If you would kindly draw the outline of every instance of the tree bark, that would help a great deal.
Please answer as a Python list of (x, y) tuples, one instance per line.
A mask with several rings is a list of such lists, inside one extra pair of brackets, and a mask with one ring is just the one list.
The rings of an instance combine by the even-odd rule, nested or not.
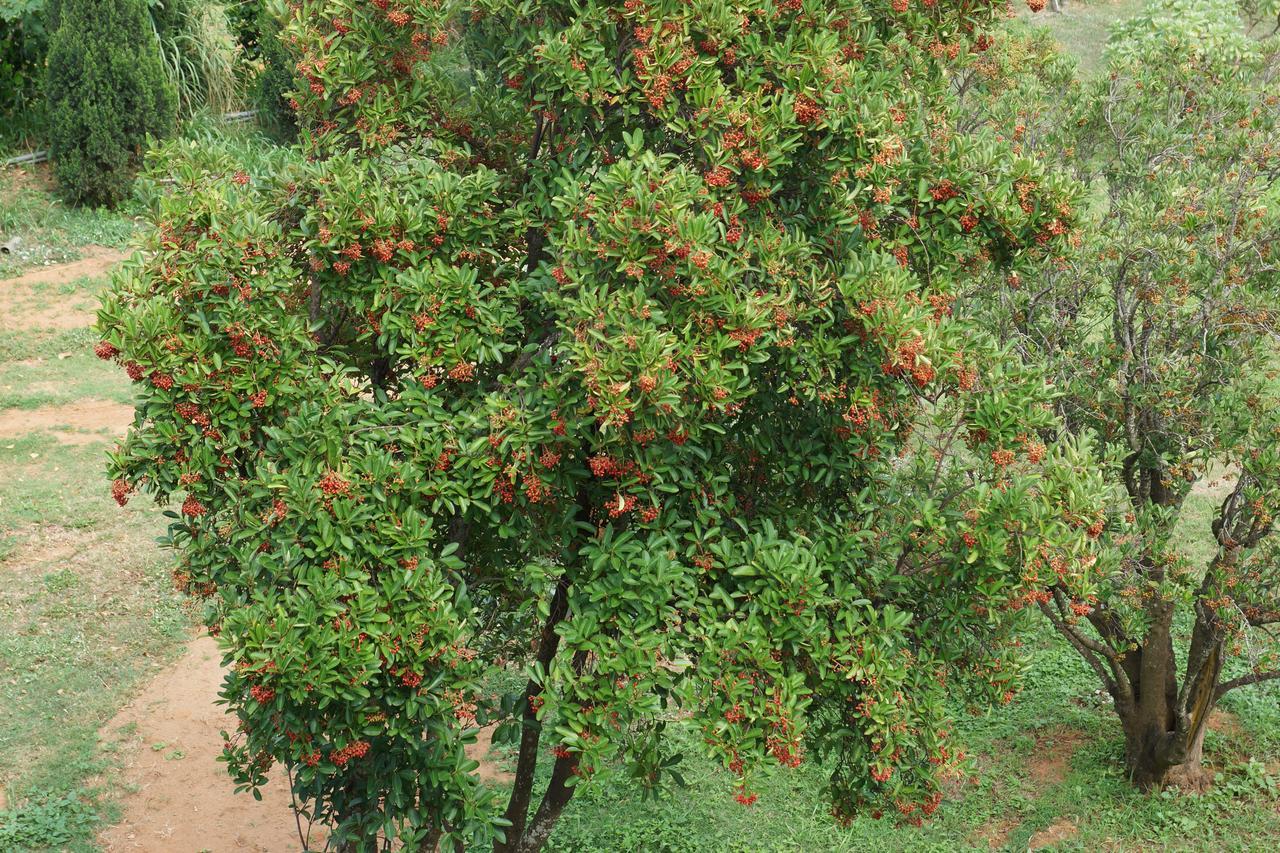
[(567, 785), (568, 780), (576, 773), (579, 757), (575, 754), (557, 759), (553, 767), (552, 776), (542, 800), (517, 849), (517, 853), (538, 853), (547, 841), (556, 822), (576, 789)]
[(1216, 688), (1221, 668), (1221, 642), (1198, 624), (1189, 655), (1188, 669), (1180, 692), (1170, 631), (1173, 609), (1165, 605), (1153, 614), (1152, 624), (1141, 648), (1140, 678), (1134, 685), (1135, 701), (1127, 708), (1117, 707), (1126, 739), (1126, 771), (1132, 783), (1143, 791), (1158, 790), (1169, 784), (1203, 790), (1204, 778), (1202, 769), (1203, 743), (1209, 717), (1217, 698)]
[[(541, 694), (542, 686), (531, 678), (526, 684), (519, 751), (512, 793), (504, 816), (510, 824), (505, 833), (507, 841), (494, 843), (494, 853), (514, 853), (519, 850), (525, 831), (537, 761), (541, 730), (533, 700)], [(554, 629), (567, 613), (568, 583), (567, 575), (562, 575), (552, 598), (550, 610), (540, 636), (537, 660), (545, 674), (558, 649), (559, 635)]]

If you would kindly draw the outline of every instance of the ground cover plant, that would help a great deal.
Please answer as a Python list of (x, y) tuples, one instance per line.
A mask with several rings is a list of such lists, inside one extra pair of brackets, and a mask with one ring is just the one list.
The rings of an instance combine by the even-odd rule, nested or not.
[[(949, 311), (955, 278), (992, 266), (1021, 268), (1067, 234), (1074, 214), (1061, 184), (990, 136), (952, 133), (947, 59), (986, 47), (999, 4), (761, 3), (733, 13), (715, 4), (477, 5), (426, 9), (303, 2), (284, 33), (307, 85), (295, 96), (306, 136), (291, 162), (254, 172), (204, 151), (176, 152), (170, 192), (158, 197), (149, 251), (127, 266), (102, 312), (100, 356), (118, 361), (140, 387), (139, 424), (112, 460), (120, 503), (140, 492), (182, 502), (171, 531), (183, 580), (203, 598), (233, 667), (222, 695), (241, 720), (225, 746), (229, 769), (250, 789), (281, 763), (304, 807), (350, 849), (372, 849), (394, 837), (431, 848), (442, 838), (515, 850), (540, 849), (581, 780), (617, 760), (652, 788), (681, 779), (670, 728), (692, 727), (750, 805), (760, 768), (824, 761), (827, 800), (839, 821), (865, 812), (917, 823), (941, 802), (941, 776), (958, 758), (945, 713), (948, 694), (979, 705), (1012, 698), (1019, 654), (1011, 635), (1037, 565), (1088, 576), (1101, 517), (1080, 443), (1049, 453), (1035, 435), (1052, 424), (1042, 382)], [(479, 723), (519, 743), (514, 785), (504, 804), (478, 782), (463, 748)], [(514, 663), (527, 666), (528, 683), (495, 701), (481, 679)], [(540, 797), (533, 791), (539, 765), (550, 768)]]

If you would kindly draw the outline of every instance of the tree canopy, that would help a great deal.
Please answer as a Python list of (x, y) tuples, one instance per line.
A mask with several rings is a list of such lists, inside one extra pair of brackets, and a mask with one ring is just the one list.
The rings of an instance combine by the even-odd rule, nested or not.
[[(302, 804), (356, 850), (393, 836), (428, 845), (447, 836), (506, 849), (537, 850), (578, 783), (615, 761), (652, 786), (678, 779), (678, 760), (662, 737), (668, 725), (694, 725), (752, 803), (752, 774), (819, 756), (831, 767), (828, 795), (838, 819), (864, 809), (917, 821), (940, 803), (939, 774), (961, 757), (949, 738), (948, 695), (979, 705), (1013, 695), (1020, 655), (1009, 629), (1049, 576), (1087, 582), (1102, 521), (1099, 491), (1080, 445), (1044, 446), (1055, 423), (1043, 377), (952, 310), (960, 283), (989, 269), (1021, 269), (1060, 247), (1077, 216), (1070, 187), (990, 133), (958, 133), (949, 63), (992, 46), (984, 29), (1005, 6), (993, 0), (507, 2), (361, 3), (307, 0), (294, 6), (284, 41), (298, 59), (301, 142), (258, 173), (178, 142), (166, 150), (174, 168), (154, 199), (154, 235), (119, 277), (100, 315), (100, 356), (118, 360), (140, 387), (136, 425), (112, 459), (118, 501), (137, 491), (182, 502), (171, 529), (182, 583), (202, 597), (233, 668), (222, 694), (241, 722), (225, 744), (230, 771), (249, 788), (282, 764)], [(504, 806), (479, 781), (464, 746), (489, 723), (521, 746), (513, 794)], [(493, 679), (516, 668), (528, 683), (499, 695)], [(541, 757), (544, 795), (531, 793)]]

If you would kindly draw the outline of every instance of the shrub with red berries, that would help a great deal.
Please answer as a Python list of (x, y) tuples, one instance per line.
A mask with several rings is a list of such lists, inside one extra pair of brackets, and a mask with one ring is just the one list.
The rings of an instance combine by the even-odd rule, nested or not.
[[(695, 726), (750, 803), (752, 776), (828, 755), (836, 814), (892, 805), (911, 820), (937, 806), (939, 767), (949, 762), (946, 692), (994, 702), (1014, 688), (1019, 668), (1008, 634), (1033, 591), (1031, 562), (1087, 575), (1091, 540), (1073, 521), (1095, 510), (1062, 452), (1046, 453), (1037, 436), (1054, 426), (1043, 383), (949, 310), (957, 280), (1045, 254), (1061, 241), (1072, 201), (1060, 182), (992, 137), (959, 135), (944, 61), (970, 50), (1003, 2), (776, 2), (380, 3), (306, 0), (294, 6), (284, 40), (296, 54), (303, 142), (251, 176), (227, 156), (174, 142), (160, 156), (150, 243), (122, 271), (100, 314), (105, 350), (139, 381), (139, 423), (111, 460), (119, 498), (135, 490), (183, 500), (170, 537), (233, 666), (222, 695), (241, 722), (224, 755), (237, 782), (252, 788), (287, 768), (300, 804), (358, 850), (387, 837), (538, 850), (576, 788), (609, 761), (663, 784), (676, 761), (662, 735), (667, 723)], [(519, 746), (515, 788), (504, 804), (478, 780), (464, 747), (486, 723)], [(518, 664), (529, 681), (509, 697), (485, 693), (485, 676)], [(538, 799), (531, 788), (538, 762), (551, 763)]]

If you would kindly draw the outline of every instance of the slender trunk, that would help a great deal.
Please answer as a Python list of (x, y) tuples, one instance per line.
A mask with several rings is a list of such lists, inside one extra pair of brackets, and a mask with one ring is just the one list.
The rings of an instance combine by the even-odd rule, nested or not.
[(436, 827), (431, 830), (428, 833), (419, 844), (417, 849), (417, 853), (436, 853), (439, 845), (439, 840), (443, 831), (443, 827)]
[(542, 800), (517, 849), (517, 853), (538, 853), (547, 841), (556, 822), (577, 788), (567, 785), (568, 780), (577, 772), (578, 756), (574, 754), (557, 760), (553, 767), (552, 776)]
[[(531, 678), (527, 683), (523, 696), (522, 723), (519, 751), (512, 793), (504, 816), (511, 825), (505, 830), (506, 842), (495, 842), (494, 853), (514, 853), (518, 850), (525, 831), (537, 762), (541, 731), (535, 704), (542, 691), (542, 686)], [(558, 649), (559, 635), (554, 628), (567, 615), (568, 577), (563, 574), (553, 595), (550, 611), (541, 633), (537, 658), (540, 667), (545, 674)]]

